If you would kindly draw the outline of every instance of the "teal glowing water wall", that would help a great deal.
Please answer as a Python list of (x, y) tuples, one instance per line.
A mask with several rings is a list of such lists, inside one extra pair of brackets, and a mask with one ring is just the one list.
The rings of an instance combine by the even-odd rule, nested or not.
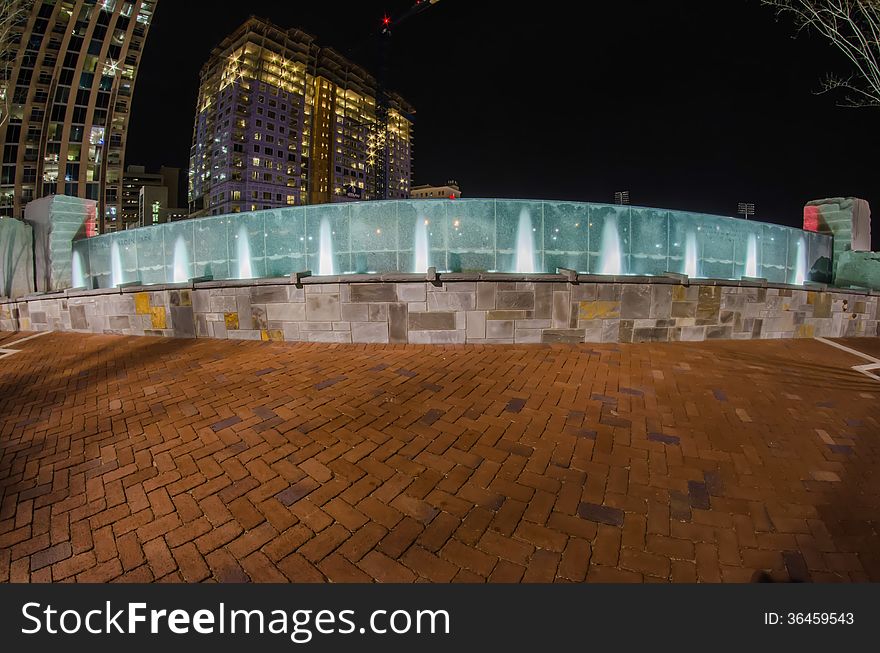
[(188, 220), (100, 236), (75, 242), (74, 267), (82, 277), (73, 280), (75, 286), (104, 287), (133, 282), (147, 284), (172, 283), (209, 275), (215, 279), (277, 277), (308, 269), (315, 274), (422, 272), (428, 267), (455, 272), (555, 272), (558, 267), (596, 274), (660, 275), (668, 271), (709, 278), (738, 279), (743, 275), (764, 277), (773, 282), (802, 284), (818, 257), (831, 257), (831, 237), (789, 227), (725, 217), (661, 209), (555, 201), (484, 199), (379, 201), (285, 208)]

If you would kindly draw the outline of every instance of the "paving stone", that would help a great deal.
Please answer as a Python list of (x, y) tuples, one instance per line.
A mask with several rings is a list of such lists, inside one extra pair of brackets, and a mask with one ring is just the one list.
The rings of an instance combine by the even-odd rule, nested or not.
[[(853, 371), (838, 350), (812, 340), (616, 345), (537, 345), (427, 349), (420, 346), (285, 344), (54, 333), (22, 344), (18, 353), (3, 360), (4, 381), (17, 389), (0, 398), (0, 439), (12, 456), (0, 458), (3, 510), (0, 549), (13, 551), (15, 580), (110, 580), (125, 573), (140, 580), (430, 580), (572, 580), (743, 581), (765, 567), (786, 581), (880, 580), (875, 510), (880, 501), (877, 451), (869, 435), (880, 429), (875, 382)], [(388, 324), (365, 320), (340, 333), (329, 319), (306, 333), (345, 337)], [(108, 435), (92, 453), (76, 448), (84, 428), (104, 421)], [(205, 326), (225, 328), (224, 314), (205, 313)], [(168, 308), (171, 328), (176, 327), (175, 309), (188, 308), (180, 295)], [(871, 339), (845, 341), (848, 347), (878, 347)], [(231, 337), (259, 337), (261, 331), (237, 329)], [(420, 332), (462, 338), (465, 330)], [(132, 320), (152, 320), (150, 305)], [(0, 332), (0, 347), (17, 337)], [(501, 292), (532, 292), (515, 284)], [(406, 327), (406, 304), (397, 301), (402, 319)]]

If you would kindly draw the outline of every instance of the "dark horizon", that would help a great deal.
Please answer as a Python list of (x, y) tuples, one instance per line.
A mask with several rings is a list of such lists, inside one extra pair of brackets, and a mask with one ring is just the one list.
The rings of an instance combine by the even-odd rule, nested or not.
[[(839, 96), (814, 94), (827, 72), (848, 73), (845, 60), (818, 36), (803, 34), (794, 39), (794, 27), (755, 0), (742, 1), (720, 9), (692, 0), (650, 4), (631, 0), (595, 7), (547, 5), (536, 11), (443, 0), (395, 29), (388, 84), (416, 107), (413, 184), (459, 181), (465, 198), (490, 197), (573, 200), (612, 203), (614, 191), (630, 190), (631, 204), (735, 216), (738, 202), (754, 202), (757, 220), (801, 227), (803, 204), (822, 197), (855, 196), (880, 207), (880, 195), (872, 185), (877, 171), (869, 152), (880, 144), (875, 124), (878, 110), (839, 108)], [(259, 15), (283, 27), (300, 27), (375, 74), (376, 35), (382, 16), (406, 11), (412, 0), (358, 3), (340, 11), (339, 6), (313, 6), (304, 12), (271, 0), (254, 0), (248, 3), (218, 2), (208, 2), (160, 3), (149, 35), (134, 96), (125, 164), (187, 168), (200, 69), (216, 45), (251, 15)], [(875, 229), (874, 250), (880, 240)]]

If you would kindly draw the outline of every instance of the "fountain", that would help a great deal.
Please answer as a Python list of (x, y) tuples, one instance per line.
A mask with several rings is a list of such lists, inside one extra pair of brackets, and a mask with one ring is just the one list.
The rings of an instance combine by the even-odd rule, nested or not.
[(607, 275), (618, 275), (623, 273), (620, 241), (619, 237), (617, 220), (616, 216), (608, 216), (605, 220), (603, 228), (600, 255), (600, 264), (599, 273)]
[(429, 219), (425, 219), (417, 218), (415, 226), (414, 259), (414, 273), (425, 273), (430, 266), (430, 256), (428, 230)]
[(530, 215), (527, 209), (523, 209), (520, 213), (517, 235), (515, 266), (514, 272), (521, 273), (532, 273), (536, 272), (534, 261), (535, 248), (534, 243), (533, 229)]
[(71, 279), (73, 288), (81, 288), (86, 287), (86, 281), (80, 253), (78, 251), (74, 251), (72, 256)]
[(173, 255), (173, 283), (179, 283), (188, 281), (191, 276), (189, 272), (190, 269), (187, 250), (185, 241), (182, 235), (176, 238)]
[(797, 240), (796, 263), (793, 283), (796, 285), (803, 285), (806, 280), (806, 246), (804, 238), (802, 237)]
[(684, 273), (689, 277), (698, 278), (698, 259), (696, 233), (692, 231), (689, 231), (686, 236), (685, 259), (685, 264)]
[(336, 275), (333, 252), (332, 235), (331, 227), (328, 219), (325, 217), (320, 221), (319, 244), (319, 269), (318, 274), (322, 276)]
[(244, 279), (253, 278), (249, 240), (247, 229), (245, 225), (241, 225), (236, 236), (237, 241), (236, 248), (238, 263), (238, 279)]
[(758, 276), (757, 259), (757, 238), (755, 234), (749, 234), (747, 244), (746, 276), (755, 278)]
[(116, 287), (124, 283), (124, 277), (122, 268), (121, 255), (118, 243), (114, 240), (111, 245), (111, 264), (112, 286)]

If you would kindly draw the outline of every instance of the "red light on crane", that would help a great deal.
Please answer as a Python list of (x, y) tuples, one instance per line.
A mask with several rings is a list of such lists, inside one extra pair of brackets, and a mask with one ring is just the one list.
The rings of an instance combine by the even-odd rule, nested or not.
[(386, 26), (390, 24), (390, 17), (386, 16), (384, 16), (383, 19), (383, 25), (387, 25)]

